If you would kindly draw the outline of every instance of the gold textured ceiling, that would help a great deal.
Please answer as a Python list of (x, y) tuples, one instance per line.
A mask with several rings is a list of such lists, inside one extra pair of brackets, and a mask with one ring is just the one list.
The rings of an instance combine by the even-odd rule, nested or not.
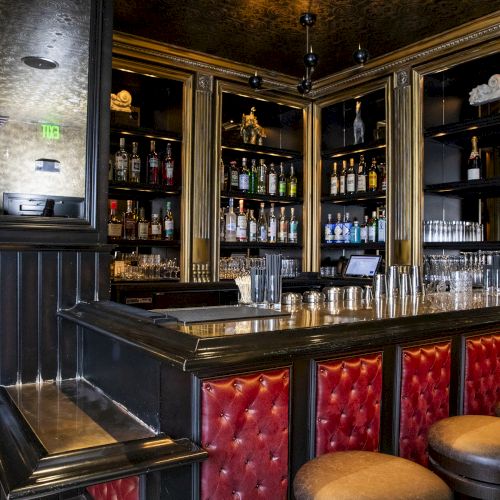
[(354, 65), (352, 54), (359, 42), (368, 49), (373, 58), (486, 15), (500, 9), (500, 0), (308, 0), (181, 0), (114, 0), (114, 29), (171, 44), (299, 77), (303, 74), (302, 58), (305, 51), (305, 31), (298, 21), (300, 14), (308, 10), (317, 14), (317, 22), (311, 33), (313, 49), (321, 59), (314, 78), (326, 76)]

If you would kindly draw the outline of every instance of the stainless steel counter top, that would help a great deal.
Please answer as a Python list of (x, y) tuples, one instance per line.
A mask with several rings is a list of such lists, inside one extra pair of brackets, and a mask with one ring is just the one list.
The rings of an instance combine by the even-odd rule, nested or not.
[(500, 306), (500, 295), (488, 294), (480, 291), (469, 293), (434, 293), (423, 296), (390, 299), (374, 300), (368, 305), (363, 302), (359, 303), (352, 303), (341, 301), (337, 303), (303, 304), (289, 306), (281, 305), (281, 311), (290, 312), (288, 316), (266, 319), (244, 320), (183, 325), (174, 323), (165, 323), (166, 327), (191, 335), (204, 338), (288, 330), (295, 329), (304, 329), (332, 325), (338, 325), (398, 318), (422, 316), (446, 312), (460, 311)]

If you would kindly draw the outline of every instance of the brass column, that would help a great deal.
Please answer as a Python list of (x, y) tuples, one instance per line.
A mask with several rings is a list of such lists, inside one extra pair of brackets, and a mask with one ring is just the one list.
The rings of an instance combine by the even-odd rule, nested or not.
[(189, 223), (191, 227), (192, 237), (192, 263), (210, 266), (210, 253), (211, 219), (213, 215), (211, 209), (212, 162), (213, 154), (212, 132), (213, 122), (212, 102), (213, 92), (213, 76), (204, 74), (196, 74), (196, 80), (193, 124), (194, 128), (192, 179), (191, 219)]
[(413, 102), (412, 85), (409, 67), (397, 71), (394, 78), (392, 117), (393, 123), (393, 150), (391, 166), (388, 176), (388, 244), (387, 265), (411, 265), (420, 263), (421, 253), (421, 218), (422, 196), (421, 168), (416, 163), (416, 156), (413, 145), (413, 141), (414, 118), (419, 115), (418, 111), (413, 109)]

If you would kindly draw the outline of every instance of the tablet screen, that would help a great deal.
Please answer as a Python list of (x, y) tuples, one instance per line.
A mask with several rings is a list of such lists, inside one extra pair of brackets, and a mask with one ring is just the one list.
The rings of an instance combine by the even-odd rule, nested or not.
[(345, 270), (344, 276), (349, 277), (373, 277), (375, 274), (380, 263), (381, 256), (352, 255), (349, 259), (347, 266)]

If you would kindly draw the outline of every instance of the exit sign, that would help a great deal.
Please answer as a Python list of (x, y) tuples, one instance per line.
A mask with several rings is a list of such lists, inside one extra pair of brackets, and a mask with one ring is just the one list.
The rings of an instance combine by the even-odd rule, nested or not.
[(55, 140), (59, 140), (60, 138), (60, 127), (59, 125), (51, 124), (42, 124), (42, 137), (45, 139)]

